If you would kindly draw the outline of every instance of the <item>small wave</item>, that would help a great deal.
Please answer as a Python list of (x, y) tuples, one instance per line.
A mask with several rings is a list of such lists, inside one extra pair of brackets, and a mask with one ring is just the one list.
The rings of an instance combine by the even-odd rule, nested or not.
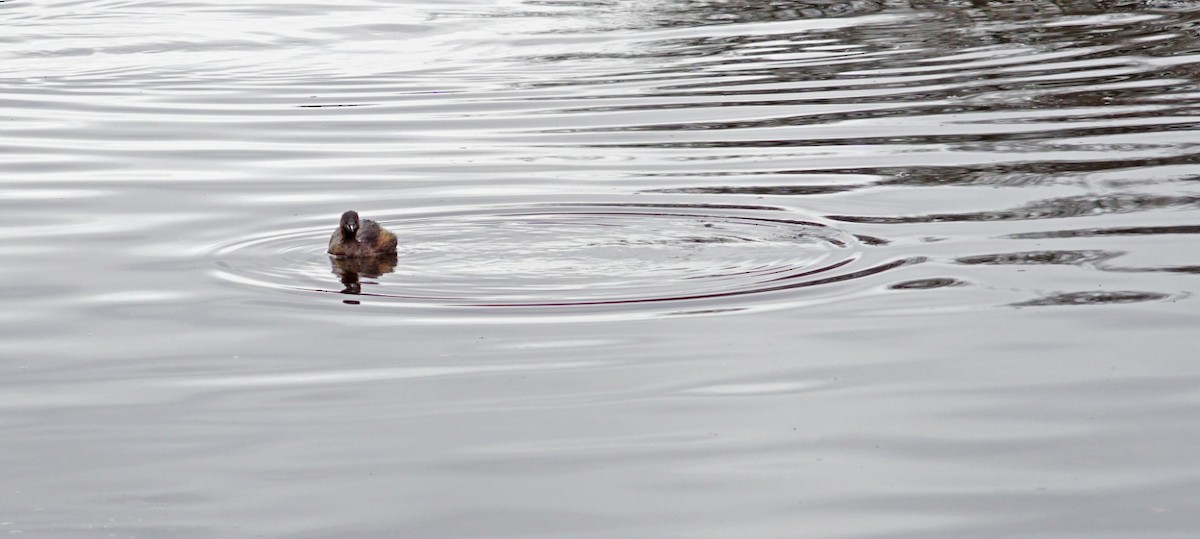
[(353, 295), (346, 302), (419, 308), (438, 307), (541, 310), (554, 313), (557, 308), (620, 308), (636, 310), (639, 305), (720, 302), (723, 310), (740, 303), (789, 302), (804, 299), (799, 291), (859, 280), (905, 264), (908, 260), (875, 261), (864, 253), (872, 247), (854, 235), (817, 221), (780, 215), (778, 208), (621, 204), (562, 204), (550, 206), (497, 207), (406, 215), (372, 215), (402, 236), (399, 256), (365, 260), (333, 260), (324, 253), (329, 227), (304, 227), (243, 238), (211, 249), (218, 266), (216, 277), (241, 285), (312, 293)]

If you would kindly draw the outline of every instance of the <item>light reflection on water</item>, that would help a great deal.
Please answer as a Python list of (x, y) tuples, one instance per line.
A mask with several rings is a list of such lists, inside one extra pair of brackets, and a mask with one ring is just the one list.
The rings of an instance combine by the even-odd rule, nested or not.
[[(0, 531), (49, 536), (476, 536), (1189, 537), (1197, 530), (1198, 375), (1194, 342), (1197, 260), (1187, 245), (1197, 232), (1197, 12), (1184, 3), (1107, 1), (538, 1), (386, 2), (361, 0), (336, 4), (161, 2), (4, 2), (0, 78), (0, 365), (6, 475)], [(339, 214), (349, 208), (383, 222), (402, 237), (397, 259), (338, 264), (322, 252)]]

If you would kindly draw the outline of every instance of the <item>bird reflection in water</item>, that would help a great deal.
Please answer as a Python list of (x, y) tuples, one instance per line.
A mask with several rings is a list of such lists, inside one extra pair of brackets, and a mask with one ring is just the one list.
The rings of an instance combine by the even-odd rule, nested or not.
[[(358, 295), (362, 293), (361, 278), (377, 278), (384, 274), (394, 272), (397, 261), (397, 253), (392, 253), (369, 257), (358, 257), (346, 258), (330, 257), (332, 268), (332, 273), (339, 276), (341, 282), (344, 286), (342, 294)], [(360, 304), (358, 300), (342, 300), (348, 304)]]

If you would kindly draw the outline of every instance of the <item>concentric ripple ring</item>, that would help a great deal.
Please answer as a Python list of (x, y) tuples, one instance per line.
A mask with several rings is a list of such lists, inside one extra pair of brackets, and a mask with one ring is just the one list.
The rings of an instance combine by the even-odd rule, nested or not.
[(331, 226), (302, 227), (238, 239), (212, 250), (218, 264), (217, 276), (232, 283), (300, 292), (337, 293), (361, 296), (347, 303), (371, 302), (416, 307), (537, 308), (636, 306), (648, 304), (720, 302), (719, 308), (737, 307), (752, 297), (758, 302), (788, 291), (846, 282), (877, 274), (907, 263), (905, 259), (868, 263), (865, 253), (875, 244), (827, 224), (768, 207), (625, 204), (560, 205), (487, 207), (414, 214), (370, 214), (401, 238), (396, 258), (335, 260), (323, 252)]

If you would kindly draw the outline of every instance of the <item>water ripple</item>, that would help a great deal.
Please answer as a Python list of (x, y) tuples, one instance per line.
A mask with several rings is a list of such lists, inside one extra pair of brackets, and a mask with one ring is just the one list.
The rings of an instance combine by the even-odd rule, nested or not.
[(324, 253), (329, 227), (308, 227), (277, 231), (236, 240), (210, 249), (218, 263), (217, 276), (229, 282), (276, 289), (355, 295), (349, 302), (372, 300), (398, 306), (449, 306), (482, 308), (631, 307), (642, 304), (720, 301), (725, 309), (753, 299), (759, 302), (793, 302), (799, 290), (863, 279), (912, 261), (905, 259), (882, 260), (865, 255), (870, 246), (854, 235), (816, 221), (795, 218), (772, 208), (726, 206), (625, 204), (566, 204), (550, 206), (501, 207), (415, 214), (373, 216), (402, 237), (399, 257), (334, 260)]

